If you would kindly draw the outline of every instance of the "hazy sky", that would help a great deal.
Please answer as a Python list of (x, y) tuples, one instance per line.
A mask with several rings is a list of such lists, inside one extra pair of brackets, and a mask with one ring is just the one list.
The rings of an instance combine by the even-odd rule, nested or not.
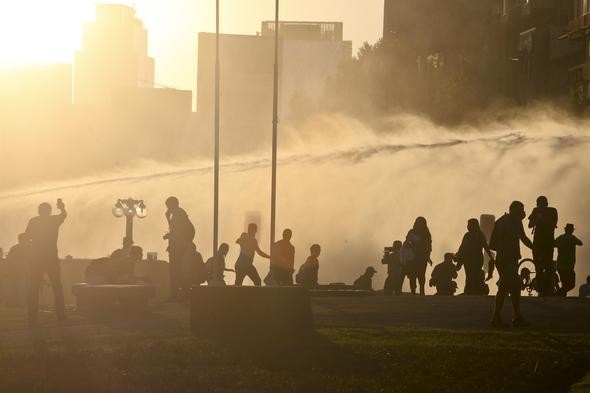
[[(72, 53), (80, 44), (83, 21), (93, 19), (95, 0), (0, 0), (0, 68), (24, 66), (28, 65), (72, 61)], [(156, 60), (156, 82), (166, 86), (185, 89), (193, 89), (195, 85), (196, 55), (196, 36), (199, 31), (214, 31), (215, 0), (152, 0), (116, 1), (110, 2), (135, 5), (138, 15), (143, 21), (149, 32), (149, 52)], [(365, 41), (374, 42), (382, 35), (383, 0), (281, 0), (281, 19), (286, 20), (344, 21), (345, 39), (352, 40), (356, 49)], [(260, 30), (260, 21), (274, 18), (274, 0), (221, 0), (222, 32), (230, 33), (253, 34)]]

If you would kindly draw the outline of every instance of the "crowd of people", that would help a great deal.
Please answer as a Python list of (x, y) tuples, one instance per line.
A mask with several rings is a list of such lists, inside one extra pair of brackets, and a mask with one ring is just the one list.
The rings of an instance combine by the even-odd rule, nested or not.
[[(540, 296), (566, 296), (575, 286), (576, 247), (583, 244), (574, 234), (574, 224), (566, 224), (564, 234), (554, 238), (558, 220), (557, 209), (550, 207), (546, 197), (538, 197), (536, 206), (528, 218), (528, 227), (534, 232), (532, 241), (526, 234), (523, 221), (526, 217), (524, 204), (518, 201), (512, 202), (508, 212), (496, 221), (489, 240), (483, 232), (477, 219), (468, 219), (466, 232), (456, 252), (445, 254), (442, 262), (434, 266), (428, 284), (436, 289), (436, 295), (453, 296), (458, 289), (455, 281), (461, 268), (465, 271), (464, 295), (487, 295), (490, 291), (487, 283), (497, 270), (499, 279), (492, 325), (500, 327), (505, 325), (500, 316), (506, 297), (510, 296), (514, 315), (513, 324), (517, 326), (529, 325), (520, 312), (520, 296), (522, 289), (522, 278), (517, 271), (521, 257), (520, 242), (532, 250), (536, 276), (536, 288)], [(166, 200), (165, 218), (169, 229), (163, 238), (168, 242), (170, 289), (170, 302), (180, 302), (186, 299), (192, 286), (206, 283), (212, 286), (225, 286), (225, 272), (235, 272), (235, 286), (241, 286), (247, 276), (255, 285), (284, 286), (300, 285), (310, 288), (318, 287), (320, 245), (314, 243), (310, 248), (310, 254), (295, 275), (295, 248), (291, 242), (293, 232), (285, 228), (280, 239), (274, 243), (269, 254), (260, 249), (256, 236), (258, 226), (252, 222), (236, 241), (240, 251), (233, 270), (227, 268), (226, 259), (231, 246), (224, 242), (206, 262), (197, 250), (195, 242), (196, 230), (187, 213), (180, 205), (178, 198), (172, 196)], [(18, 238), (18, 244), (11, 248), (7, 256), (8, 265), (21, 274), (26, 261), (28, 275), (27, 296), (29, 324), (36, 327), (37, 321), (39, 290), (43, 277), (47, 275), (54, 294), (56, 315), (60, 322), (66, 318), (57, 244), (59, 229), (67, 216), (65, 205), (61, 199), (56, 203), (60, 214), (52, 215), (52, 206), (46, 202), (39, 206), (38, 216), (31, 219), (25, 231)], [(385, 295), (401, 295), (404, 282), (408, 280), (411, 294), (426, 295), (426, 267), (432, 264), (432, 237), (426, 218), (418, 217), (403, 241), (397, 240), (384, 250), (383, 264), (387, 265), (387, 276), (383, 291)], [(134, 265), (143, 258), (143, 250), (126, 237), (122, 247), (107, 257), (93, 261), (86, 270), (86, 281), (92, 284), (117, 284), (135, 282)], [(373, 267), (368, 267), (352, 286), (359, 290), (373, 290), (372, 280), (377, 272)], [(263, 281), (254, 264), (255, 254), (269, 260), (269, 270)], [(590, 276), (580, 290), (580, 296), (590, 297)], [(487, 277), (484, 271), (484, 253), (488, 258)], [(560, 273), (561, 287), (555, 282), (556, 273)], [(556, 264), (553, 258), (555, 247), (558, 251)]]

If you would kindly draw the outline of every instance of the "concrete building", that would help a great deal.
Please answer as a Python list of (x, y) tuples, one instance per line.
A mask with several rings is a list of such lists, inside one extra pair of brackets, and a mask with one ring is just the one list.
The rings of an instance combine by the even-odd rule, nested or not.
[(503, 85), (508, 96), (522, 103), (540, 99), (565, 97), (569, 94), (568, 83), (568, 71), (577, 61), (581, 48), (577, 42), (562, 39), (568, 28), (568, 23), (573, 17), (574, 8), (572, 0), (499, 0), (500, 14), (499, 32), (502, 44), (502, 61), (501, 68), (504, 78)]
[(87, 23), (84, 27), (82, 48), (75, 53), (74, 68), (74, 102), (80, 105), (99, 106), (109, 102), (114, 88), (154, 87), (154, 60), (148, 54), (148, 43), (147, 32), (141, 20), (136, 17), (134, 8), (123, 5), (113, 4), (97, 4), (96, 9), (96, 18), (94, 22)]
[[(258, 35), (220, 35), (221, 77), (221, 110), (222, 148), (227, 152), (238, 152), (249, 151), (259, 148), (260, 144), (270, 140), (272, 121), (273, 72), (274, 68), (274, 22), (263, 22)], [(342, 39), (343, 23), (323, 22), (280, 22), (279, 73), (279, 107), (280, 119), (284, 124), (297, 117), (308, 108), (313, 108), (322, 96), (328, 79), (336, 75), (342, 62), (352, 57), (352, 44)], [(202, 129), (213, 129), (214, 111), (215, 33), (199, 33), (198, 51), (197, 108)]]
[(590, 102), (590, 0), (573, 0), (573, 10), (572, 17), (568, 24), (568, 32), (567, 37), (570, 42), (575, 42), (580, 48), (574, 64), (568, 71), (568, 79), (570, 88), (571, 96), (575, 104), (581, 107), (587, 106)]
[(466, 102), (470, 103), (477, 99), (486, 100), (498, 83), (498, 77), (495, 66), (498, 60), (500, 46), (496, 33), (498, 8), (496, 0), (384, 0), (383, 47), (393, 68), (389, 80), (383, 82), (386, 88), (392, 91), (389, 106), (423, 110), (432, 114), (438, 110), (445, 111), (442, 107), (450, 102), (460, 102), (458, 96), (468, 91), (477, 92), (479, 96), (462, 97)]

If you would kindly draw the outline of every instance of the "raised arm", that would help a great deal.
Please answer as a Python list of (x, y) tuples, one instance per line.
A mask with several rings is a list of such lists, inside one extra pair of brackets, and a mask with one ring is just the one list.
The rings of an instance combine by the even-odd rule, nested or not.
[(575, 242), (576, 245), (579, 246), (583, 246), (583, 242), (581, 240), (574, 236)]
[(61, 199), (58, 199), (57, 203), (57, 207), (60, 212), (60, 214), (56, 216), (59, 217), (60, 221), (63, 222), (64, 222), (67, 217), (67, 213), (65, 207), (65, 205)]

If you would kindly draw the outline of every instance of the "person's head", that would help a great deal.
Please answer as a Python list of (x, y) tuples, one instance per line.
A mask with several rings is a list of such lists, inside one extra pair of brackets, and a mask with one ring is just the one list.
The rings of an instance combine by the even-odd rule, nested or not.
[(403, 243), (401, 241), (397, 240), (395, 241), (394, 241), (392, 245), (392, 250), (394, 251), (398, 251), (402, 249)]
[(257, 232), (258, 227), (257, 224), (253, 223), (250, 223), (248, 226), (248, 234), (253, 235), (255, 235)]
[(365, 275), (369, 277), (373, 277), (375, 275), (376, 271), (373, 267), (367, 267), (366, 272), (365, 270)]
[(549, 205), (548, 200), (546, 196), (539, 196), (536, 201), (537, 205), (537, 207), (548, 207)]
[(453, 262), (454, 254), (452, 253), (445, 253), (444, 258), (444, 262), (447, 263), (451, 263)]
[(45, 217), (50, 216), (52, 212), (52, 208), (50, 204), (45, 202), (46, 203), (41, 203), (38, 208), (39, 217), (40, 216)]
[(427, 221), (424, 217), (420, 216), (421, 217), (417, 217), (414, 224), (413, 229), (418, 232), (424, 232), (428, 230)]
[(137, 246), (131, 246), (130, 250), (129, 251), (129, 256), (131, 260), (136, 261), (141, 261), (143, 258), (143, 250), (141, 247)]
[(575, 228), (573, 224), (569, 223), (565, 226), (565, 233), (569, 234), (573, 234), (575, 230)]
[(177, 197), (173, 196), (167, 198), (166, 203), (165, 201), (166, 206), (169, 211), (174, 211), (178, 209), (179, 207), (179, 200)]
[(477, 219), (473, 218), (471, 219), (469, 219), (467, 225), (467, 230), (472, 233), (481, 231), (479, 222)]
[(517, 218), (522, 221), (526, 216), (525, 208), (523, 203), (519, 201), (515, 201), (511, 203), (509, 210), (509, 214), (514, 217)]
[(292, 237), (292, 230), (290, 229), (285, 229), (282, 234), (282, 238), (287, 241), (289, 241)]
[(321, 248), (319, 244), (315, 244), (311, 246), (310, 249), (311, 256), (315, 258), (319, 257), (319, 256), (321, 252)]
[(219, 251), (218, 249), (219, 254), (225, 257), (228, 254), (229, 250), (229, 245), (226, 243), (222, 243), (219, 247)]
[(123, 239), (123, 243), (122, 243), (124, 248), (132, 247), (133, 243), (132, 239), (128, 237), (124, 237)]
[(21, 244), (25, 244), (27, 241), (27, 235), (24, 233), (22, 233), (18, 235), (18, 243)]

